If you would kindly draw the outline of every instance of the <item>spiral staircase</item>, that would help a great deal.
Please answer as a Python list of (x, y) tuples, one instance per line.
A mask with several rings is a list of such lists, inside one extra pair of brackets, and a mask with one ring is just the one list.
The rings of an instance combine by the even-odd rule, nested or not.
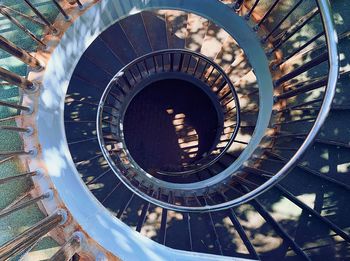
[(127, 0), (3, 0), (0, 5), (0, 132), (0, 260), (330, 260), (350, 260), (349, 178), (350, 152), (348, 115), (350, 104), (348, 91), (350, 54), (350, 8), (345, 0), (259, 0)]

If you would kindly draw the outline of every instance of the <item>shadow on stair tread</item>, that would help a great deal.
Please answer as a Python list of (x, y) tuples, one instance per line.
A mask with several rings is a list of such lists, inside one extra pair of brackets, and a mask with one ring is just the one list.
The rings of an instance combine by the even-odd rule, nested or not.
[(123, 66), (122, 62), (119, 59), (110, 49), (103, 40), (102, 40), (99, 35), (92, 43), (88, 48), (83, 55), (84, 56), (89, 57), (87, 58), (105, 71), (113, 75), (117, 73)]
[(142, 16), (144, 24), (148, 37), (151, 46), (153, 51), (168, 49), (167, 35), (165, 17), (164, 15), (153, 13), (155, 12), (144, 11), (146, 12), (142, 12)]
[[(133, 47), (135, 52), (139, 56), (152, 52), (152, 48), (149, 41), (146, 29), (144, 24), (143, 19), (141, 14), (136, 14), (123, 19), (119, 22), (123, 30), (130, 43)], [(154, 30), (153, 28), (149, 30)]]
[(130, 43), (121, 26), (119, 22), (117, 22), (111, 26), (100, 35), (101, 38), (105, 43), (108, 46), (124, 65), (128, 64), (128, 63), (137, 58), (137, 55), (133, 47)]
[(169, 10), (165, 12), (166, 22), (166, 27), (168, 44), (168, 48), (179, 49), (183, 49), (185, 48), (186, 40), (185, 40), (187, 35), (186, 32), (186, 27), (187, 23), (188, 15), (187, 13), (182, 11)]

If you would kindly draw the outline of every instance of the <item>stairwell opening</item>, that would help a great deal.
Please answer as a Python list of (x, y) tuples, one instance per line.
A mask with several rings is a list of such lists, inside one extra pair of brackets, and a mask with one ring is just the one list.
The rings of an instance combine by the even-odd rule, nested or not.
[(205, 157), (216, 146), (221, 127), (219, 120), (220, 112), (213, 100), (202, 88), (193, 83), (186, 80), (178, 79), (165, 79), (151, 83), (147, 86), (133, 98), (127, 108), (124, 119), (123, 125), (125, 141), (130, 154), (133, 158), (144, 170), (160, 179), (166, 179), (168, 178), (158, 174), (158, 171), (171, 170), (177, 170), (194, 163)]

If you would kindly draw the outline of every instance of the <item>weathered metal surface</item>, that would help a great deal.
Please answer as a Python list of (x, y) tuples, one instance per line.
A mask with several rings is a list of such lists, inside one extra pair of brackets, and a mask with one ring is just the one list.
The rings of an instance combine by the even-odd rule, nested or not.
[[(30, 114), (23, 113), (15, 119), (17, 126), (33, 126), (33, 133), (29, 137), (22, 134), (25, 149), (32, 148), (36, 148), (37, 153), (37, 157), (28, 157), (24, 158), (29, 169), (35, 171), (39, 171), (40, 175), (35, 175), (33, 179), (35, 186), (30, 196), (35, 197), (52, 188), (53, 193), (53, 199), (39, 202), (39, 208), (45, 213), (55, 213), (57, 208), (66, 210), (68, 214), (66, 223), (50, 231), (48, 234), (63, 246), (75, 231), (81, 231), (84, 237), (84, 244), (78, 250), (80, 260), (95, 260), (99, 256), (104, 257), (104, 260), (120, 260), (100, 246), (87, 234), (83, 230), (74, 220), (70, 214), (69, 216), (69, 211), (61, 200), (51, 180), (50, 175), (53, 165), (48, 165), (42, 160), (41, 149), (38, 139), (38, 133), (35, 127), (37, 124), (37, 110), (39, 101), (38, 97), (43, 90), (39, 90), (39, 92), (31, 93), (23, 93), (23, 97), (22, 104), (31, 108), (34, 113)], [(60, 2), (61, 6), (70, 17), (69, 22), (61, 16), (53, 23), (53, 27), (57, 29), (58, 34), (46, 34), (42, 40), (47, 46), (46, 50), (40, 49), (33, 55), (44, 64), (48, 63), (52, 53), (61, 39), (64, 33), (74, 22), (80, 16), (99, 0), (87, 0), (82, 2), (84, 9), (78, 8), (74, 5), (64, 2)], [(45, 68), (41, 71), (29, 71), (28, 80), (36, 81), (40, 84), (45, 73)]]

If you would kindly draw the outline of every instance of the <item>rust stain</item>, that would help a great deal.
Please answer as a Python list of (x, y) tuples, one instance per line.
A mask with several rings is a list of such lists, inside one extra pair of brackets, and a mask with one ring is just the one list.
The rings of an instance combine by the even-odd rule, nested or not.
[[(100, 252), (104, 254), (108, 260), (120, 260), (111, 253), (107, 251), (101, 246), (96, 243), (73, 219), (68, 210), (60, 199), (59, 195), (50, 179), (48, 166), (46, 164), (42, 159), (42, 151), (39, 143), (38, 134), (36, 128), (36, 114), (38, 107), (38, 105), (40, 90), (34, 93), (22, 93), (24, 98), (23, 103), (24, 106), (32, 106), (34, 111), (31, 115), (23, 114), (16, 118), (16, 122), (17, 126), (31, 126), (34, 130), (32, 135), (30, 137), (22, 134), (21, 136), (24, 145), (24, 149), (29, 150), (35, 147), (37, 150), (37, 156), (34, 158), (24, 157), (21, 161), (26, 170), (30, 170), (31, 166), (34, 170), (39, 168), (43, 170), (43, 178), (49, 187), (54, 193), (54, 202), (55, 209), (64, 209), (68, 214), (66, 222), (49, 233), (52, 238), (56, 240), (59, 244), (63, 245), (74, 232), (79, 231), (83, 233), (87, 242), (89, 249), (81, 249), (78, 253), (80, 257), (80, 260), (95, 260), (95, 256), (96, 252)], [(39, 49), (31, 54), (42, 62), (44, 66), (48, 63), (52, 53), (55, 48), (59, 43), (64, 33), (75, 20), (83, 14), (91, 7), (100, 0), (82, 1), (85, 7), (83, 10), (79, 10), (76, 5), (71, 5), (67, 2), (61, 2), (63, 9), (70, 15), (71, 19), (70, 21), (66, 21), (62, 16), (59, 16), (54, 23), (54, 27), (58, 29), (60, 33), (56, 35), (50, 35), (48, 30), (43, 38), (43, 42), (49, 46), (47, 50)], [(45, 74), (45, 69), (39, 72), (31, 71), (28, 75), (28, 79), (39, 83), (39, 86)], [(36, 184), (35, 188), (31, 192), (32, 196), (36, 196), (40, 195), (44, 192), (40, 184)], [(44, 202), (40, 202), (38, 205), (41, 211), (45, 213), (49, 213), (53, 211)], [(94, 252), (90, 252), (90, 248), (95, 250)], [(35, 178), (33, 180), (35, 184)]]

